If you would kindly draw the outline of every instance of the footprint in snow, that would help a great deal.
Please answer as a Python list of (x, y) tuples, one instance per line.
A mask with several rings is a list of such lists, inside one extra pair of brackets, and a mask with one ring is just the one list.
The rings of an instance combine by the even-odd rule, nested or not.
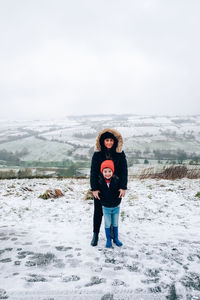
[(35, 274), (29, 274), (29, 278), (25, 278), (26, 281), (29, 282), (47, 282), (47, 279), (41, 275)]
[(72, 276), (67, 276), (63, 277), (62, 281), (63, 280), (65, 282), (76, 281), (80, 280), (80, 277), (75, 275), (70, 275)]
[(4, 289), (0, 289), (0, 299), (8, 299), (7, 293), (6, 292)]
[(62, 251), (67, 251), (73, 249), (72, 247), (58, 246), (54, 247), (57, 249), (55, 250)]
[(11, 258), (7, 258), (0, 260), (0, 263), (7, 263), (12, 261)]
[(106, 279), (105, 278), (101, 278), (94, 276), (95, 277), (91, 277), (90, 281), (91, 279), (91, 281), (85, 285), (87, 287), (103, 283), (107, 282), (106, 281)]

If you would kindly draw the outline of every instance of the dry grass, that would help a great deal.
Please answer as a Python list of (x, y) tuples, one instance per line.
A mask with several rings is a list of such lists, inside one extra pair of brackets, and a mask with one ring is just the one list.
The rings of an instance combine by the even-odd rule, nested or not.
[(61, 190), (57, 189), (52, 190), (48, 189), (50, 190), (46, 190), (45, 193), (40, 195), (39, 198), (46, 199), (44, 200), (51, 198), (58, 198), (64, 196), (64, 195)]
[(196, 179), (200, 178), (200, 167), (188, 168), (184, 165), (185, 166), (181, 165), (176, 166), (172, 165), (174, 166), (166, 167), (158, 172), (152, 167), (144, 169), (140, 175), (139, 176), (140, 179), (151, 178), (166, 179), (170, 180), (179, 179), (183, 178)]
[(89, 188), (85, 195), (84, 200), (87, 200), (85, 201), (89, 200), (93, 200), (94, 197), (90, 189)]

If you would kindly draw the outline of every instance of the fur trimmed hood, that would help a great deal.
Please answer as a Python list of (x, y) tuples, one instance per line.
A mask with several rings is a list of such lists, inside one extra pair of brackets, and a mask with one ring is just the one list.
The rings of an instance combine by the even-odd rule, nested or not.
[(116, 151), (117, 153), (121, 153), (122, 151), (123, 145), (124, 141), (123, 143), (123, 138), (122, 136), (117, 130), (109, 128), (106, 128), (99, 132), (99, 133), (96, 140), (96, 147), (95, 151), (101, 152), (100, 137), (106, 132), (108, 132), (114, 135), (115, 139), (116, 138), (118, 142), (117, 148), (116, 146)]

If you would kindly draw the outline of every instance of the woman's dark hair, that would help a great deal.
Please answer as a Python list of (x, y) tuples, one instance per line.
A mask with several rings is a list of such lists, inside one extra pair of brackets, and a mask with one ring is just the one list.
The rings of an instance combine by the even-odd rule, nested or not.
[(100, 138), (100, 141), (101, 151), (106, 152), (107, 152), (107, 149), (104, 144), (104, 140), (108, 138), (110, 138), (114, 140), (114, 144), (112, 148), (110, 150), (113, 152), (115, 152), (118, 144), (118, 140), (117, 139), (113, 134), (109, 132), (106, 132), (102, 134)]

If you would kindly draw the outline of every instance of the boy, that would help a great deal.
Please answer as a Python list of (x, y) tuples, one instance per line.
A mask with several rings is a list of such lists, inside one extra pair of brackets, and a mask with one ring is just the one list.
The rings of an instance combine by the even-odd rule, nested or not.
[(114, 173), (114, 164), (112, 160), (106, 160), (102, 162), (100, 169), (101, 172), (98, 179), (98, 183), (100, 192), (99, 196), (102, 204), (104, 218), (105, 224), (105, 231), (107, 240), (106, 245), (107, 249), (112, 247), (111, 238), (111, 231), (110, 227), (112, 224), (113, 228), (114, 238), (114, 243), (119, 247), (123, 245), (118, 238), (118, 223), (120, 207), (121, 198), (119, 198), (119, 179)]

